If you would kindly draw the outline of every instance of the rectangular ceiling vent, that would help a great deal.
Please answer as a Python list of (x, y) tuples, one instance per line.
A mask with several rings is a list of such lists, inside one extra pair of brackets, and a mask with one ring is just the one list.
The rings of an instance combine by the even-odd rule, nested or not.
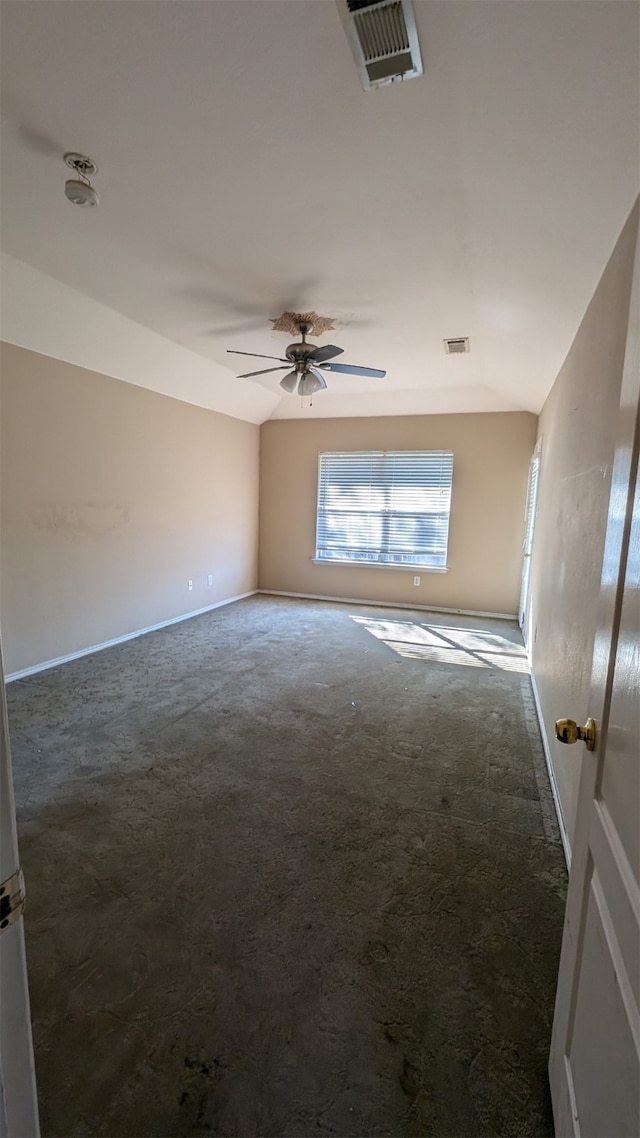
[(359, 70), (363, 89), (368, 90), (422, 75), (423, 69), (413, 9), (411, 0), (338, 0), (339, 12)]
[(457, 337), (459, 338), (444, 339), (445, 350), (447, 354), (455, 354), (469, 352), (469, 337)]

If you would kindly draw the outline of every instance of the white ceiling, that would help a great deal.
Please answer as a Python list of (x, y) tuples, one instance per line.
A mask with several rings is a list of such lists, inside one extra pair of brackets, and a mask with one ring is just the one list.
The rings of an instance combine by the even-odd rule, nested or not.
[[(425, 76), (364, 94), (335, 0), (2, 0), (2, 247), (38, 273), (39, 286), (17, 295), (6, 337), (46, 351), (44, 326), (51, 325), (51, 352), (152, 387), (155, 381), (112, 351), (115, 328), (127, 329), (130, 361), (153, 342), (152, 358), (169, 360), (158, 389), (258, 422), (270, 417), (409, 414), (541, 408), (638, 190), (639, 5), (630, 0), (414, 0)], [(309, 404), (279, 391), (280, 372), (250, 382), (234, 378), (255, 362), (225, 355), (226, 347), (280, 355), (290, 337), (272, 331), (269, 321), (287, 307), (334, 317), (336, 329), (319, 340), (343, 346), (343, 361), (387, 369), (384, 381), (327, 375), (329, 388)], [(72, 208), (63, 195), (65, 150), (83, 151), (98, 163), (99, 210)], [(443, 337), (470, 336), (469, 356), (446, 356)], [(92, 350), (65, 346), (91, 328)]]

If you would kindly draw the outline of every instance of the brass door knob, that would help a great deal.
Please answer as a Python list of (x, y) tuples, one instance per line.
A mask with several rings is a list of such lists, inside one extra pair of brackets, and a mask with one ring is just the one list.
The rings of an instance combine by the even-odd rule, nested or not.
[(596, 724), (594, 719), (589, 717), (584, 726), (580, 726), (573, 720), (564, 718), (556, 721), (555, 728), (556, 738), (560, 741), (566, 744), (574, 744), (579, 740), (585, 742), (587, 749), (592, 752), (595, 748), (596, 742)]

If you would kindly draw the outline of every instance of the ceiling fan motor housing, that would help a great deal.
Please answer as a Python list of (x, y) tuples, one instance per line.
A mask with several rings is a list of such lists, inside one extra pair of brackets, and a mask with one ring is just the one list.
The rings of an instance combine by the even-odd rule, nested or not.
[(295, 363), (303, 362), (309, 358), (316, 349), (315, 345), (303, 341), (289, 344), (285, 351), (285, 357)]

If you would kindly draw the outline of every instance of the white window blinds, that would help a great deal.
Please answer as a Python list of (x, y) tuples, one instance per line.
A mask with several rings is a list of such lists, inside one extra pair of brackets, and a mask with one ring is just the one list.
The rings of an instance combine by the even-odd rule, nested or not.
[(527, 499), (525, 525), (525, 534), (523, 546), (525, 555), (530, 557), (532, 550), (532, 544), (536, 510), (540, 457), (539, 453), (534, 453), (530, 462), (528, 495)]
[(451, 499), (453, 456), (451, 452), (350, 452), (321, 454), (319, 460), (316, 560), (414, 566), (426, 568), (445, 568)]

